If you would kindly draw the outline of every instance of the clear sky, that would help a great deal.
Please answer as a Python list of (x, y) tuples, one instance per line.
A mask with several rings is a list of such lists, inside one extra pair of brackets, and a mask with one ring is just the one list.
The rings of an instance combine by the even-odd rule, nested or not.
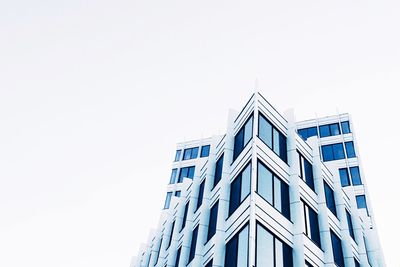
[(400, 1), (309, 1), (210, 1), (168, 1), (86, 0), (50, 1), (2, 0), (0, 4), (0, 266), (63, 267), (128, 267), (131, 256), (137, 253), (140, 243), (146, 241), (150, 228), (156, 226), (164, 199), (176, 142), (224, 133), (229, 108), (241, 109), (253, 91), (254, 81), (258, 77), (260, 91), (279, 111), (295, 108), (298, 119), (334, 114), (338, 111), (352, 114), (378, 228), (388, 266), (400, 266), (398, 249), (399, 231), (400, 178), (397, 171), (400, 147), (399, 143), (400, 35)]

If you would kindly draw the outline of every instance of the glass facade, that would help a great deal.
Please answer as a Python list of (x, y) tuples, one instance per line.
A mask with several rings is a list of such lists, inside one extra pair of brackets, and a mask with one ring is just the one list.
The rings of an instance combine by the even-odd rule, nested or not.
[(207, 242), (215, 235), (216, 231), (217, 222), (218, 210), (219, 202), (217, 201), (212, 207), (210, 211), (209, 224), (207, 236)]
[(194, 178), (195, 166), (191, 166), (189, 167), (184, 167), (180, 169), (179, 177), (178, 179), (178, 183), (182, 183), (183, 182), (183, 178), (188, 178), (192, 179)]
[(197, 205), (196, 210), (202, 205), (204, 193), (205, 183), (206, 180), (204, 179), (200, 185), (199, 190), (197, 202)]
[(180, 161), (181, 155), (182, 150), (176, 150), (175, 159), (174, 161), (177, 162), (175, 161)]
[(339, 125), (338, 123), (335, 123), (326, 125), (319, 126), (320, 138), (332, 136), (339, 135), (341, 134), (340, 130)]
[(202, 146), (201, 149), (200, 157), (202, 158), (204, 157), (208, 157), (209, 155), (210, 149), (210, 145), (204, 145), (206, 146)]
[(167, 192), (166, 198), (165, 200), (164, 209), (168, 209), (169, 208), (172, 195), (172, 192)]
[(310, 127), (308, 128), (300, 129), (299, 128), (298, 133), (302, 138), (303, 140), (307, 140), (310, 137), (314, 136), (318, 136), (317, 127)]
[(343, 121), (345, 122), (341, 122), (342, 130), (343, 134), (346, 134), (351, 133), (349, 121)]
[(314, 191), (315, 191), (314, 180), (312, 166), (312, 165), (298, 150), (299, 160), (299, 173), (302, 180), (304, 180), (307, 185)]
[(341, 239), (331, 230), (330, 232), (331, 236), (331, 243), (333, 251), (334, 261), (335, 265), (339, 267), (345, 267), (344, 263), (344, 259), (343, 255)]
[(364, 209), (366, 210), (368, 215), (369, 215), (368, 209), (366, 201), (366, 199), (365, 195), (360, 195), (356, 196), (356, 201), (358, 209)]
[(349, 230), (349, 233), (352, 239), (355, 240), (354, 231), (354, 230), (352, 222), (351, 214), (346, 210), (346, 217)]
[(352, 158), (356, 157), (355, 148), (354, 150), (354, 145), (353, 141), (349, 141), (351, 142), (345, 142), (345, 143), (347, 158)]
[(192, 236), (190, 250), (189, 255), (188, 264), (193, 260), (195, 256), (197, 240), (198, 232), (198, 226), (199, 228), (198, 224), (194, 230), (193, 229)]
[(321, 146), (322, 155), (323, 159), (324, 162), (328, 161), (344, 159), (345, 157), (344, 148), (342, 143), (339, 143), (335, 144), (325, 145)]
[(199, 147), (198, 149), (198, 147), (194, 147), (192, 148), (188, 148), (184, 150), (183, 159), (184, 160), (188, 160), (197, 158), (198, 154)]
[(345, 187), (350, 185), (350, 182), (348, 170), (347, 168), (343, 168), (339, 169), (339, 172), (341, 184), (342, 187)]
[(176, 168), (172, 169), (172, 170), (170, 178), (170, 182), (169, 182), (170, 184), (174, 184), (176, 180), (177, 174), (178, 169)]
[(251, 173), (251, 164), (250, 162), (232, 182), (230, 186), (230, 191), (229, 212), (229, 216), (237, 209), (244, 200), (250, 193)]
[(237, 133), (234, 138), (234, 146), (233, 161), (237, 158), (252, 138), (253, 134), (253, 115), (251, 115), (247, 120), (240, 130)]
[(325, 196), (326, 204), (329, 210), (336, 216), (337, 216), (335, 201), (334, 196), (334, 192), (332, 188), (324, 181), (324, 186)]
[(304, 227), (303, 231), (305, 235), (309, 237), (318, 247), (321, 247), (320, 235), (319, 226), (318, 213), (308, 205), (302, 200), (303, 207)]
[(227, 242), (225, 252), (225, 262), (224, 267), (248, 267), (248, 256), (249, 226), (247, 225), (244, 227)]
[(217, 160), (215, 169), (214, 178), (214, 183), (213, 187), (214, 187), (218, 184), (222, 177), (223, 163), (224, 158), (224, 154), (222, 154), (218, 160)]
[(185, 206), (184, 213), (182, 220), (181, 231), (185, 228), (186, 224), (187, 217), (188, 213), (189, 205), (190, 202), (187, 202)]

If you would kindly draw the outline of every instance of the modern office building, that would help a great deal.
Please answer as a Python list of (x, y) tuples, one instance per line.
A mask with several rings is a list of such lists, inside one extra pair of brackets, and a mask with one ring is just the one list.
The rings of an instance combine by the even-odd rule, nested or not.
[(301, 266), (378, 267), (385, 266), (366, 184), (366, 180), (361, 164), (353, 126), (350, 116), (345, 114), (297, 122), (292, 111), (281, 114), (259, 93), (254, 93), (240, 112), (231, 111), (228, 120), (226, 134), (178, 144), (167, 189), (165, 203), (157, 229), (151, 233), (147, 242), (132, 261), (131, 267), (157, 266), (162, 267), (209, 267), (213, 266), (228, 267), (278, 267)]

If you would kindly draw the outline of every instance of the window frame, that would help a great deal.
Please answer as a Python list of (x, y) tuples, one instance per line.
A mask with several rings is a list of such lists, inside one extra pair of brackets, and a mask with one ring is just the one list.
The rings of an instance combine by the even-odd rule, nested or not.
[[(202, 147), (201, 145), (200, 158), (208, 157), (210, 152), (210, 145), (203, 145)], [(206, 150), (206, 155), (203, 154), (205, 148)]]
[[(244, 165), (244, 166), (238, 173), (235, 177), (230, 183), (229, 201), (228, 210), (228, 218), (236, 211), (247, 198), (251, 193), (251, 186), (252, 166), (252, 161), (250, 160), (249, 162)], [(242, 179), (243, 172), (248, 168), (249, 168), (250, 174), (250, 184), (249, 189), (250, 189), (247, 195), (243, 197), (241, 194), (242, 190)], [(239, 198), (239, 202), (237, 206), (232, 210), (231, 206), (232, 200), (232, 184), (238, 179), (240, 179), (239, 184), (239, 188), (238, 192), (240, 193)]]
[[(233, 155), (232, 164), (238, 158), (241, 153), (251, 141), (253, 139), (254, 135), (254, 113), (253, 111), (245, 121), (241, 127), (236, 133), (234, 136), (234, 140)], [(251, 129), (251, 138), (245, 143), (244, 144), (245, 138), (245, 132), (247, 124), (251, 121), (252, 128)], [(236, 139), (239, 134), (243, 135), (242, 136), (240, 142), (241, 140), (241, 147), (238, 151), (236, 145), (237, 139)]]

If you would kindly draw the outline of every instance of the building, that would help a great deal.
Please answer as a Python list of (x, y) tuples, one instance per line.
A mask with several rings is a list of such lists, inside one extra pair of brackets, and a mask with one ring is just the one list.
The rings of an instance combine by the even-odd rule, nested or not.
[(367, 190), (365, 177), (361, 165), (352, 122), (349, 114), (342, 114), (311, 120), (296, 122), (293, 111), (289, 111), (282, 115), (259, 93), (254, 93), (240, 112), (230, 111), (226, 135), (178, 144), (166, 195), (165, 204), (157, 230), (150, 234), (148, 242), (141, 247), (137, 257), (132, 260), (132, 267), (153, 266), (167, 267), (199, 266), (244, 267), (301, 266), (378, 267), (385, 266)]

